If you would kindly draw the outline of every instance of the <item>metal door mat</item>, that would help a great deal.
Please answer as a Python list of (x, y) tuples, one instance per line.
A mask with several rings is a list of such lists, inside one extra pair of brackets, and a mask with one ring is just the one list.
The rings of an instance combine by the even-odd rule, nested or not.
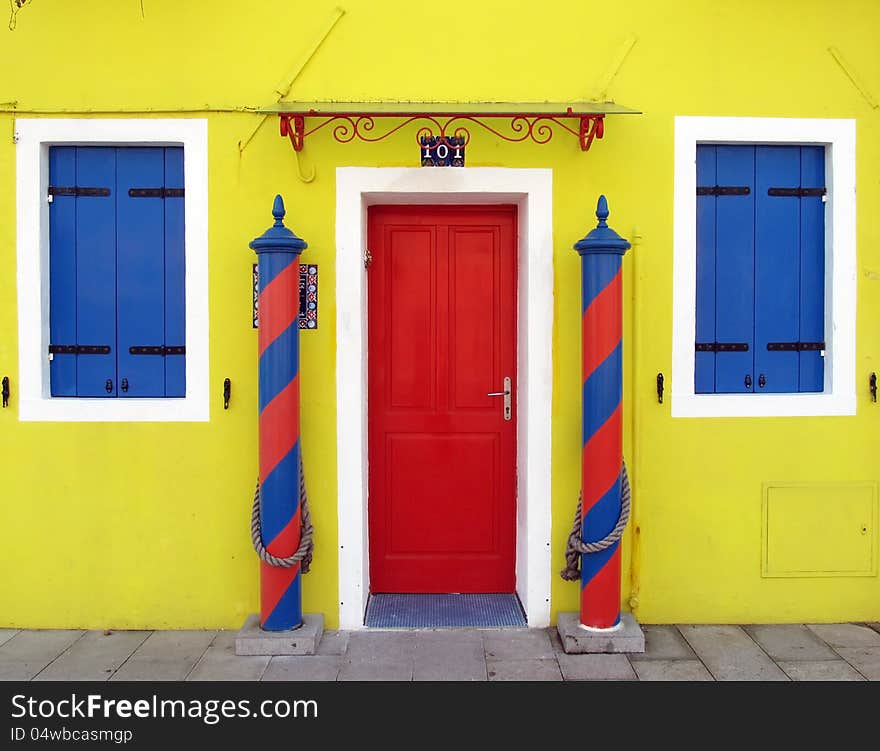
[(367, 607), (365, 626), (377, 628), (422, 628), (527, 627), (524, 612), (516, 594), (370, 594)]

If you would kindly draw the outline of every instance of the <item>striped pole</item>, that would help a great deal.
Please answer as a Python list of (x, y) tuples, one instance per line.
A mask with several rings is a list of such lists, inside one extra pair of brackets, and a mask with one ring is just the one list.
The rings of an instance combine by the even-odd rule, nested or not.
[[(583, 411), (581, 539), (585, 542), (598, 542), (611, 532), (619, 519), (621, 504), (622, 429), (622, 256), (631, 245), (605, 224), (609, 213), (605, 195), (599, 197), (596, 215), (599, 220), (597, 227), (573, 246), (581, 256), (582, 286), (582, 390)], [(581, 584), (580, 625), (589, 629), (614, 629), (620, 622), (620, 596), (621, 584), (619, 541), (602, 552), (581, 555)]]
[[(300, 544), (301, 520), (299, 488), (300, 436), (299, 316), (299, 255), (308, 245), (282, 224), (285, 213), (282, 197), (277, 195), (273, 207), (274, 225), (248, 245), (258, 255), (259, 293), (258, 303), (259, 341), (259, 471), (261, 497), (260, 518), (263, 544), (272, 555), (283, 558), (293, 555)], [(271, 566), (261, 560), (261, 628), (270, 631), (291, 630), (302, 626), (301, 581), (300, 564), (287, 568)]]

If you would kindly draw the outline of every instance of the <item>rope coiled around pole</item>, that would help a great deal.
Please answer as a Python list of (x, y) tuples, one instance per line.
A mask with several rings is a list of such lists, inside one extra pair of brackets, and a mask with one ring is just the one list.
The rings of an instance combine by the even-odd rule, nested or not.
[(309, 573), (314, 548), (313, 537), (314, 529), (311, 521), (306, 490), (302, 457), (300, 454), (299, 471), (301, 518), (301, 538), (299, 547), (293, 555), (283, 558), (272, 555), (263, 545), (260, 512), (261, 504), (260, 483), (258, 477), (252, 509), (251, 530), (253, 547), (261, 560), (271, 566), (285, 568), (289, 568), (302, 563), (302, 574)]
[(567, 540), (566, 553), (566, 566), (559, 574), (565, 580), (572, 581), (580, 578), (580, 555), (587, 553), (598, 553), (610, 547), (620, 540), (629, 519), (631, 503), (631, 489), (625, 463), (623, 463), (621, 474), (621, 505), (619, 518), (615, 526), (603, 539), (593, 542), (585, 542), (581, 539), (582, 523), (582, 493), (579, 493), (577, 507), (572, 528)]

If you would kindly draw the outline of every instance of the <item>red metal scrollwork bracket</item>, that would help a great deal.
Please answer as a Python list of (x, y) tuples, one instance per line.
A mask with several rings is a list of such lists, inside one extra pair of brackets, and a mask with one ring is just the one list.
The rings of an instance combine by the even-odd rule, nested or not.
[(301, 115), (292, 115), (282, 114), (280, 117), (280, 133), (282, 137), (288, 137), (295, 151), (299, 152), (303, 149), (305, 132), (305, 117)]
[(579, 142), (582, 151), (588, 151), (594, 139), (595, 138), (602, 139), (604, 135), (604, 115), (595, 115), (593, 116), (582, 116), (580, 119)]
[[(442, 136), (455, 134), (466, 143), (470, 140), (470, 134), (464, 125), (473, 124), (508, 142), (530, 141), (539, 145), (551, 141), (554, 125), (578, 137), (581, 150), (587, 152), (595, 139), (601, 139), (604, 134), (604, 114), (577, 114), (569, 111), (552, 114), (535, 113), (509, 114), (484, 113), (479, 115), (447, 113), (443, 114), (413, 113), (337, 113), (333, 114), (307, 113), (279, 113), (281, 137), (288, 137), (295, 151), (302, 151), (305, 137), (333, 123), (333, 137), (337, 142), (347, 143), (353, 140), (376, 142), (387, 138), (408, 124), (417, 121), (421, 123), (416, 135), (416, 142), (423, 135), (430, 134)], [(375, 132), (376, 121), (390, 118), (401, 120), (398, 124), (382, 132)], [(509, 133), (504, 133), (482, 120), (508, 120)], [(323, 119), (307, 131), (305, 126), (306, 116)], [(579, 119), (578, 131), (566, 124), (564, 119)]]

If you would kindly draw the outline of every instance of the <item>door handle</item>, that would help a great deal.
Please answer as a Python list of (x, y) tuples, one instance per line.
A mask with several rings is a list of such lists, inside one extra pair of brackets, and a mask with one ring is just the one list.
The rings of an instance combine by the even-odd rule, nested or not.
[(504, 378), (503, 385), (503, 391), (493, 392), (486, 393), (488, 397), (503, 397), (504, 419), (508, 422), (511, 418), (512, 409), (511, 390), (511, 378), (508, 376)]

